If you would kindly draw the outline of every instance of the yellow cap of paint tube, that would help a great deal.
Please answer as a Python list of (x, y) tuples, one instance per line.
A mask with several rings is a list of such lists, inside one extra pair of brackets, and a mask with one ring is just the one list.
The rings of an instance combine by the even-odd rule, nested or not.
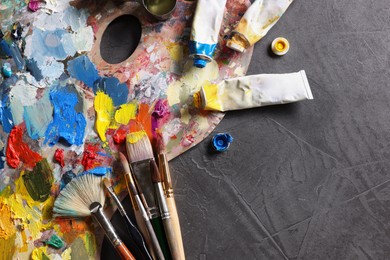
[(286, 54), (289, 50), (290, 45), (287, 39), (286, 39), (282, 37), (277, 37), (279, 38), (274, 39), (271, 45), (272, 52), (277, 55), (281, 56)]
[(233, 32), (233, 35), (231, 39), (227, 41), (227, 47), (229, 47), (229, 48), (242, 53), (243, 52), (247, 49), (250, 45), (248, 41), (244, 36), (239, 33), (235, 32)]

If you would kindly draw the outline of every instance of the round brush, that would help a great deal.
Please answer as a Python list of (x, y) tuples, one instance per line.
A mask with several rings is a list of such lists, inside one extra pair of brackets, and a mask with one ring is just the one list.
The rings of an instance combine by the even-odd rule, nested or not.
[(97, 221), (120, 256), (124, 260), (135, 260), (134, 256), (130, 252), (118, 236), (110, 222), (103, 212), (103, 207), (105, 200), (104, 191), (102, 185), (102, 177), (95, 176), (91, 174), (85, 174), (75, 178), (65, 186), (65, 188), (61, 191), (54, 204), (53, 211), (55, 217), (70, 217), (79, 218), (91, 216)]

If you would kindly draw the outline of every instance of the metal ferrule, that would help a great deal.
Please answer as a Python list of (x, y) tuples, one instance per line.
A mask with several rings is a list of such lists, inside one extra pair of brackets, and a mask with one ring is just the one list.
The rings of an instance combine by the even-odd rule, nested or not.
[(155, 185), (157, 196), (159, 206), (160, 210), (161, 218), (164, 219), (170, 218), (170, 215), (167, 203), (165, 198), (163, 189), (162, 184), (160, 181), (159, 183), (155, 183)]
[(95, 202), (90, 205), (90, 210), (94, 218), (99, 224), (104, 231), (107, 237), (110, 241), (114, 247), (116, 247), (123, 243), (117, 235), (114, 228), (104, 214), (103, 209), (101, 204), (97, 202)]

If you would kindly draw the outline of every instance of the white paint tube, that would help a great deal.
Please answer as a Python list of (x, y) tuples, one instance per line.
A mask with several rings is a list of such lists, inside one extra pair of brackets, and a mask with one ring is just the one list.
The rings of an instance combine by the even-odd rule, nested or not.
[(201, 68), (205, 67), (207, 63), (211, 61), (215, 50), (217, 46), (218, 42), (218, 38), (223, 18), (224, 11), (226, 3), (226, 0), (198, 0), (196, 9), (193, 21), (189, 45), (190, 56), (194, 61), (194, 66)]
[(264, 74), (247, 76), (229, 79), (224, 80), (218, 84), (212, 84), (203, 86), (200, 91), (194, 94), (194, 103), (196, 107), (201, 108), (205, 110), (224, 111), (236, 110), (250, 108), (273, 105), (290, 103), (305, 100), (313, 99), (312, 93), (304, 69), (298, 72), (283, 74)]
[(232, 38), (226, 42), (228, 47), (237, 51), (242, 52), (250, 46), (254, 45), (258, 41), (265, 36), (268, 32), (276, 23), (279, 19), (284, 13), (292, 2), (294, 0), (256, 0), (248, 9), (233, 32), (232, 33)]

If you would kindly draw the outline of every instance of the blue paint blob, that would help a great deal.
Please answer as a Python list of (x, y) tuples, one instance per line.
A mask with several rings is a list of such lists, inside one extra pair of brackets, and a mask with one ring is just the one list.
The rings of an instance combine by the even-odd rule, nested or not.
[(78, 102), (78, 99), (76, 93), (70, 91), (65, 88), (54, 88), (50, 93), (50, 99), (52, 104), (54, 108), (53, 117), (53, 121), (49, 125), (45, 133), (46, 137), (44, 143), (49, 143), (50, 147), (54, 145), (61, 139), (65, 140), (69, 145), (81, 145), (83, 141), (86, 124), (85, 116), (81, 113), (76, 112), (75, 107)]
[(217, 134), (213, 137), (212, 142), (214, 149), (220, 152), (226, 151), (229, 147), (233, 140), (232, 136), (229, 134), (224, 133), (221, 133)]
[(129, 92), (129, 91), (126, 84), (124, 83), (120, 84), (119, 80), (117, 78), (113, 77), (104, 77), (99, 79), (94, 83), (94, 84), (93, 88), (95, 93), (99, 91), (101, 91), (105, 93), (111, 97), (113, 101), (115, 106), (119, 106), (123, 104), (127, 103), (127, 99)]
[(108, 173), (111, 173), (112, 171), (113, 170), (109, 167), (96, 167), (92, 169), (85, 172), (88, 173), (93, 174), (97, 176), (104, 176)]
[(70, 170), (68, 171), (62, 175), (61, 180), (60, 189), (62, 190), (75, 176), (76, 178), (76, 174), (75, 174)]
[(2, 72), (4, 76), (4, 77), (8, 78), (12, 76), (12, 71), (11, 64), (9, 63), (4, 63), (2, 67)]
[(44, 96), (40, 99), (33, 105), (24, 107), (23, 118), (25, 122), (27, 131), (30, 137), (34, 140), (36, 140), (41, 137), (45, 137), (46, 131), (49, 125), (52, 120), (53, 112), (53, 107), (52, 107), (48, 93), (46, 92)]
[(6, 157), (5, 156), (4, 149), (5, 151), (4, 147), (1, 151), (0, 149), (0, 169), (3, 169), (5, 164), (5, 161), (2, 159)]
[(42, 80), (43, 78), (42, 72), (41, 71), (38, 66), (36, 61), (34, 59), (30, 59), (26, 61), (26, 65), (27, 69), (34, 78), (38, 81)]
[(92, 89), (96, 80), (100, 79), (100, 77), (96, 68), (96, 67), (90, 60), (86, 55), (82, 55), (68, 62), (67, 66), (67, 70), (71, 77), (75, 78), (78, 80), (82, 81), (86, 85)]

